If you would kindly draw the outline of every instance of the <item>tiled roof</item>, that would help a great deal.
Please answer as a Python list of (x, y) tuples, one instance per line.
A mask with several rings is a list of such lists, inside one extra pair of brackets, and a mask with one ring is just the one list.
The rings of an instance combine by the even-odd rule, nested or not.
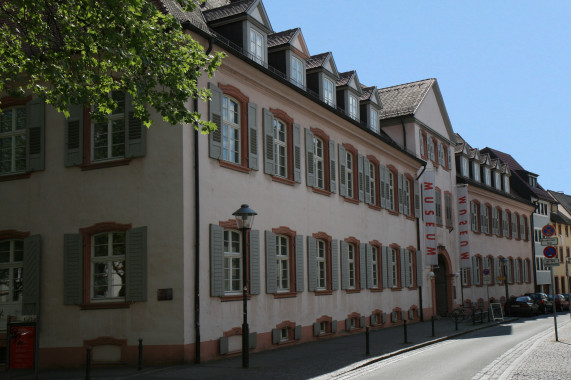
[(376, 89), (376, 86), (364, 87), (363, 85), (362, 88), (363, 93), (360, 97), (360, 100), (369, 100), (371, 96)]
[(184, 11), (178, 3), (174, 0), (153, 0), (153, 2), (158, 8), (162, 12), (170, 14), (182, 23), (189, 22), (196, 27), (210, 34), (210, 31), (202, 14), (201, 8), (197, 6), (192, 12), (188, 12)]
[(323, 66), (327, 57), (328, 57), (330, 53), (326, 52), (327, 53), (323, 53), (311, 56), (307, 59), (306, 65), (306, 69), (311, 69)]
[(555, 223), (559, 223), (564, 224), (571, 225), (571, 219), (559, 212), (555, 213), (556, 212), (552, 212), (550, 216), (550, 220)]
[(492, 148), (487, 147), (484, 149), (488, 152), (492, 153), (492, 156), (494, 156), (500, 159), (500, 160), (508, 165), (512, 171), (519, 170), (525, 170), (512, 156), (506, 153), (492, 149)]
[(337, 86), (342, 86), (347, 85), (351, 77), (354, 75), (355, 71), (354, 70), (352, 71), (348, 71), (343, 73), (339, 73), (339, 78), (336, 83)]
[(380, 98), (383, 105), (383, 109), (380, 114), (381, 119), (386, 119), (388, 118), (415, 114), (414, 113), (435, 81), (436, 80), (432, 78), (415, 82), (379, 89)]
[(210, 22), (243, 13), (250, 7), (254, 0), (244, 0), (240, 1), (236, 1), (224, 6), (219, 7), (205, 10), (203, 10), (203, 15), (207, 22)]
[(301, 28), (296, 28), (288, 30), (271, 34), (267, 36), (267, 42), (268, 48), (287, 44), (290, 42), (295, 34)]
[(549, 194), (558, 202), (559, 202), (562, 207), (568, 212), (571, 213), (571, 196), (565, 194), (561, 192), (557, 192), (555, 191), (549, 190)]

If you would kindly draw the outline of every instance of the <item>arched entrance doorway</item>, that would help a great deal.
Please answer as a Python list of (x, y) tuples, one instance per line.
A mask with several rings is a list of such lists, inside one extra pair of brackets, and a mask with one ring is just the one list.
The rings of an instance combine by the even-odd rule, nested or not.
[(449, 307), (449, 297), (448, 280), (450, 269), (447, 260), (443, 254), (438, 254), (438, 267), (434, 267), (435, 279), (436, 310), (436, 314), (440, 316), (446, 316), (449, 312), (448, 305)]

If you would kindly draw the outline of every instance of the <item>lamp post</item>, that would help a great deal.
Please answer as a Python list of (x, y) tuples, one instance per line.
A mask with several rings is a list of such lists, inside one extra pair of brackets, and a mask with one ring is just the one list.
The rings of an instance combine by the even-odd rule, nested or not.
[(243, 298), (243, 314), (242, 337), (242, 368), (249, 368), (249, 328), (247, 320), (247, 280), (246, 257), (247, 245), (246, 240), (247, 232), (252, 226), (254, 218), (257, 213), (246, 204), (243, 204), (240, 209), (239, 209), (233, 213), (236, 219), (238, 227), (242, 232), (242, 276)]
[(508, 276), (508, 270), (509, 260), (506, 258), (502, 258), (502, 263), (504, 267), (504, 281), (506, 297), (506, 303), (509, 299)]

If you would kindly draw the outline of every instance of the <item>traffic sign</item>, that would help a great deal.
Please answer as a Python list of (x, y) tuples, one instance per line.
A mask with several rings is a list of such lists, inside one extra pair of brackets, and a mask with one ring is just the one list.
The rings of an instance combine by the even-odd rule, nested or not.
[(559, 266), (560, 264), (559, 259), (557, 258), (547, 258), (549, 259), (544, 259), (544, 265), (547, 266)]
[(543, 253), (546, 258), (553, 258), (557, 256), (557, 250), (555, 247), (551, 246), (547, 246), (544, 250)]
[(486, 268), (483, 270), (483, 275), (489, 275), (490, 273), (490, 269)]
[(547, 237), (550, 237), (555, 234), (555, 227), (551, 225), (548, 224), (548, 225), (543, 226), (542, 231), (543, 235)]
[(542, 246), (557, 245), (559, 244), (558, 239), (558, 237), (550, 237), (548, 238), (542, 238), (541, 237), (540, 242)]

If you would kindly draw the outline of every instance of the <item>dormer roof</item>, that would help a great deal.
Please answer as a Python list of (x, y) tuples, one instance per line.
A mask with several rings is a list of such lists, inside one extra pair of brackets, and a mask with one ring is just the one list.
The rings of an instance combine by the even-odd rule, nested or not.
[(362, 95), (360, 96), (360, 100), (363, 101), (369, 101), (374, 104), (380, 107), (382, 107), (379, 94), (376, 86), (367, 86), (369, 87), (362, 86)]
[(313, 70), (320, 69), (320, 68), (329, 72), (335, 79), (339, 79), (339, 74), (334, 60), (331, 52), (323, 53), (311, 56), (307, 59), (306, 66), (306, 70), (309, 72)]
[(240, 0), (238, 1), (231, 1), (227, 4), (222, 6), (209, 8), (209, 6), (219, 5), (221, 2), (207, 3), (205, 7), (209, 9), (203, 9), (203, 16), (208, 23), (219, 22), (223, 20), (247, 16), (256, 21), (269, 32), (271, 32), (272, 28), (264, 6), (261, 0)]
[(362, 90), (356, 71), (352, 70), (339, 74), (339, 78), (336, 84), (338, 88), (343, 87), (348, 87), (353, 89), (360, 95), (362, 94)]
[(490, 157), (488, 154), (481, 154), (480, 159), (481, 166), (482, 165), (491, 166), (491, 162)]
[(300, 28), (296, 28), (284, 31), (275, 33), (268, 35), (268, 48), (276, 48), (284, 46), (289, 46), (293, 47), (297, 54), (306, 59), (310, 56), (307, 46)]

